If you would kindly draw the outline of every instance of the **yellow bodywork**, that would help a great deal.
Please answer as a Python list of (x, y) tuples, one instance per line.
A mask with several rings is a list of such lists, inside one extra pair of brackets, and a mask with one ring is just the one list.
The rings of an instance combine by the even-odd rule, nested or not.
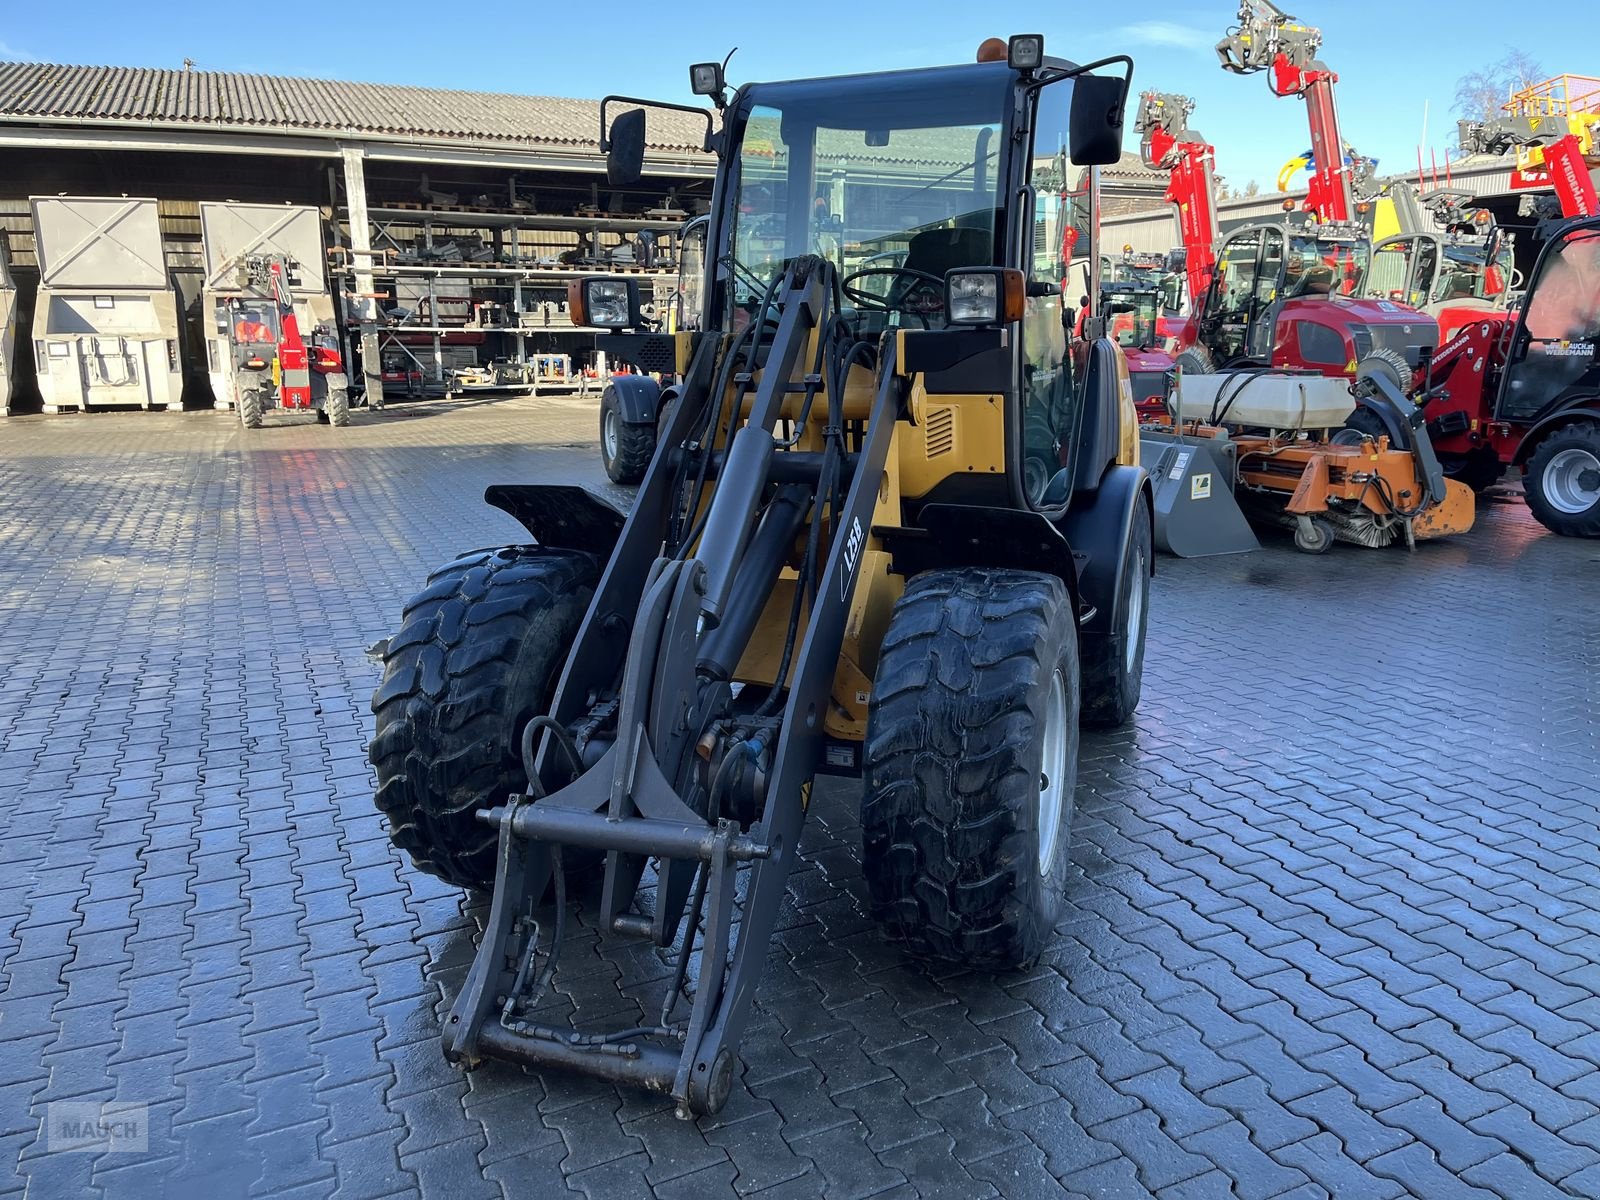
[[(902, 500), (919, 500), (948, 478), (960, 474), (999, 475), (1005, 472), (1004, 396), (1000, 393), (929, 394), (922, 373), (908, 376), (907, 420), (897, 422), (864, 545), (824, 725), (827, 736), (859, 742), (865, 738), (868, 705), (880, 647), (906, 580), (891, 570), (892, 560), (877, 531), (903, 524)], [(768, 688), (776, 679), (808, 530), (803, 530), (765, 605), (746, 650), (734, 672), (735, 681)], [(1138, 423), (1125, 357), (1116, 355), (1121, 433), (1117, 461), (1122, 464), (1139, 463)], [(842, 408), (847, 422), (867, 420), (877, 387), (872, 372), (855, 365), (848, 376)], [(797, 433), (793, 451), (822, 451), (827, 399), (819, 392), (804, 429), (796, 431), (780, 422), (779, 440)], [(809, 620), (809, 607), (803, 605), (790, 667), (791, 681)], [(803, 396), (789, 395), (782, 409), (784, 423), (799, 420)], [(728, 396), (724, 399), (717, 424), (719, 445), (724, 438)], [(680, 356), (686, 352), (687, 334), (678, 334)], [(814, 344), (800, 359), (814, 361)]]

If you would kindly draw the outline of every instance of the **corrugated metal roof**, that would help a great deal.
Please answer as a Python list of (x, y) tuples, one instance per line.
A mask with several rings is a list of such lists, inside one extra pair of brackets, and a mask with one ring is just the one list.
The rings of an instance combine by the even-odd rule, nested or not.
[[(599, 101), (206, 71), (0, 62), (0, 120), (69, 119), (119, 124), (195, 126), (215, 125), (330, 135), (377, 135), (495, 143), (548, 144), (596, 148), (599, 120)], [(651, 113), (648, 128), (650, 146), (659, 150), (700, 150), (704, 124), (691, 115), (659, 109)]]

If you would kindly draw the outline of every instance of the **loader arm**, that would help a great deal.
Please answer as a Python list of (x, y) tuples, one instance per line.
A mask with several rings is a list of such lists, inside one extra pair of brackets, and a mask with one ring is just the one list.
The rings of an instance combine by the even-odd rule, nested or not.
[[(808, 355), (833, 317), (836, 276), (824, 259), (791, 262), (776, 293), (777, 324), (759, 372), (731, 370), (732, 349), (714, 364), (717, 339), (703, 338), (667, 431), (667, 444), (681, 449), (656, 456), (589, 610), (551, 708), (552, 725), (588, 725), (597, 732), (574, 754), (561, 734), (544, 740), (527, 792), (479, 815), (500, 831), (495, 893), (479, 950), (446, 1023), (445, 1054), (468, 1065), (489, 1054), (536, 1066), (563, 1066), (670, 1094), (683, 1115), (716, 1111), (731, 1087), (737, 1046), (797, 848), (863, 547), (902, 399), (893, 338), (884, 341), (870, 417), (847, 456), (840, 435), (821, 456), (779, 451), (772, 433), (787, 399), (798, 390), (822, 388)], [(677, 974), (663, 996), (660, 1020), (620, 1033), (578, 1033), (540, 1021), (529, 983), (539, 932), (524, 915), (551, 880), (565, 893), (561, 847), (602, 851), (606, 859), (599, 913), (604, 932), (649, 937), (662, 949), (679, 945)], [(751, 639), (755, 615), (740, 597), (768, 595), (806, 513), (822, 535), (810, 607), (781, 706), (722, 753), (710, 783), (697, 750), (737, 715), (727, 680)], [(727, 406), (749, 414), (719, 451), (701, 450), (711, 479), (689, 502), (702, 532), (665, 555), (698, 427), (732, 425)], [(759, 814), (744, 833), (729, 811), (736, 788), (756, 796)], [(653, 911), (634, 907), (649, 858), (659, 859)], [(680, 1017), (683, 981), (697, 980), (686, 1017)], [(735, 893), (743, 864), (751, 864), (748, 889)], [(560, 937), (551, 934), (545, 961), (559, 952)], [(828, 498), (847, 477), (842, 503)]]

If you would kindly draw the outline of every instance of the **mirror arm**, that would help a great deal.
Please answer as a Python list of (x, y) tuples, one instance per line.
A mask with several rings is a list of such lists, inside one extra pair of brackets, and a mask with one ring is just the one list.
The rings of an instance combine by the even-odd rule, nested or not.
[(706, 121), (706, 132), (702, 148), (707, 152), (715, 152), (714, 142), (717, 137), (712, 114), (702, 107), (684, 105), (652, 99), (612, 94), (602, 98), (600, 106), (600, 126), (599, 149), (603, 154), (610, 149), (607, 115), (608, 106), (613, 103), (638, 105), (647, 108), (655, 108), (687, 113), (701, 117)]

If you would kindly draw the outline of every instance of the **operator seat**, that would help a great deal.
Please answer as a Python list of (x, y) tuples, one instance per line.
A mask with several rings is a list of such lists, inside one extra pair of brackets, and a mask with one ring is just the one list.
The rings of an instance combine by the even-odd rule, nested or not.
[(956, 227), (924, 230), (911, 237), (903, 265), (908, 269), (924, 272), (942, 278), (952, 268), (992, 265), (993, 257), (993, 231), (986, 227)]
[[(910, 239), (906, 256), (902, 264), (904, 269), (924, 273), (943, 280), (949, 270), (960, 267), (988, 266), (993, 263), (994, 235), (990, 228), (963, 226), (951, 228), (939, 228), (920, 231)], [(890, 306), (895, 307), (920, 284), (916, 281), (902, 275), (895, 280), (889, 299)]]

